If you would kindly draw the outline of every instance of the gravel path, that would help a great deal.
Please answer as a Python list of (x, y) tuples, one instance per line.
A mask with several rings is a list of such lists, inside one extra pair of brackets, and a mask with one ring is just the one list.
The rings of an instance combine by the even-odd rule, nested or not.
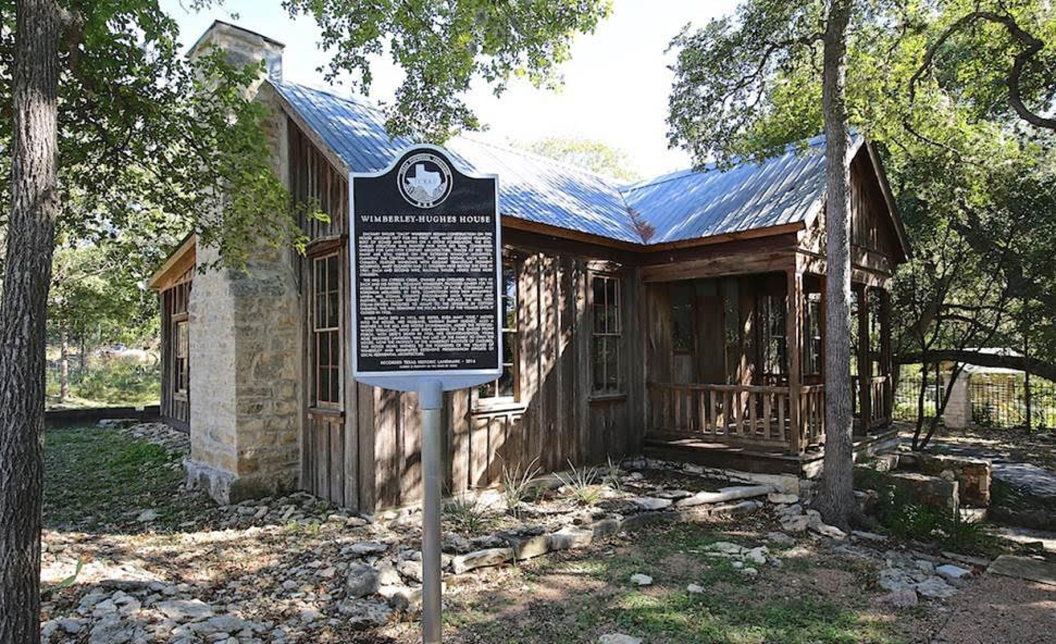
[(957, 595), (950, 602), (950, 617), (947, 623), (931, 641), (932, 644), (1052, 644), (1056, 639), (1056, 586), (989, 574), (985, 574), (972, 587), (971, 591)]

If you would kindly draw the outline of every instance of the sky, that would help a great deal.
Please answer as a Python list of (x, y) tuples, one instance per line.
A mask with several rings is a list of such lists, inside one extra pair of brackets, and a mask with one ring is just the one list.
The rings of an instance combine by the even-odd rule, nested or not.
[[(667, 101), (674, 74), (668, 69), (674, 55), (664, 51), (670, 41), (687, 22), (701, 27), (709, 18), (732, 12), (737, 0), (615, 0), (612, 14), (593, 34), (579, 35), (573, 45), (571, 59), (559, 69), (565, 81), (560, 91), (538, 90), (526, 81), (514, 81), (499, 99), (482, 83), (467, 95), (467, 102), (489, 129), (483, 137), (502, 143), (511, 140), (527, 142), (550, 136), (598, 140), (627, 152), (632, 170), (646, 177), (689, 167), (691, 159), (681, 150), (668, 148), (666, 123)], [(326, 87), (318, 68), (330, 59), (317, 45), (319, 32), (312, 18), (291, 19), (277, 1), (229, 0), (221, 7), (197, 13), (185, 10), (179, 0), (163, 0), (162, 4), (179, 23), (184, 47), (191, 45), (216, 18), (229, 21), (284, 42), (284, 79), (318, 87)], [(388, 59), (378, 59), (371, 65), (374, 78), (369, 98), (379, 103), (390, 99), (403, 74)], [(347, 85), (337, 91), (347, 94)]]

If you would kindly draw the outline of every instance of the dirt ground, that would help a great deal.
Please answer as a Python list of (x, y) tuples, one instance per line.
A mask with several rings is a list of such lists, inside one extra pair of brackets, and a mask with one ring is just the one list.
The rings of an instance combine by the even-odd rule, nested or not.
[[(932, 441), (957, 446), (968, 447), (989, 452), (1004, 460), (1021, 462), (1056, 471), (1056, 432), (1029, 432), (1024, 429), (1004, 429), (973, 426), (966, 429), (939, 428)], [(912, 426), (907, 423), (899, 423), (901, 436), (907, 444), (912, 438)]]
[[(413, 613), (394, 614), (384, 626), (364, 628), (350, 623), (364, 605), (376, 606), (377, 598), (352, 599), (346, 594), (352, 569), (364, 559), (349, 552), (356, 547), (381, 541), (393, 561), (408, 562), (418, 547), (416, 517), (395, 529), (371, 524), (303, 494), (220, 508), (181, 486), (179, 446), (164, 451), (137, 436), (86, 428), (49, 432), (45, 497), (44, 613), (49, 643), (171, 642), (231, 644), (361, 642), (376, 644), (417, 644), (421, 637)], [(939, 641), (994, 644), (1053, 641), (1054, 590), (1014, 580), (975, 576), (948, 599), (921, 598), (915, 605), (896, 608), (878, 582), (892, 550), (911, 556), (924, 545), (857, 539), (840, 542), (809, 533), (793, 534), (781, 546), (767, 536), (780, 528), (773, 504), (731, 522), (657, 525), (596, 542), (585, 549), (555, 553), (525, 562), (445, 577), (445, 642), (452, 644), (594, 644), (602, 634), (623, 633), (642, 638), (644, 644), (921, 644)], [(167, 624), (158, 607), (173, 600), (214, 612), (219, 620), (241, 620), (226, 640), (200, 633), (187, 638), (187, 623)], [(768, 549), (767, 562), (748, 575), (742, 562), (713, 556), (713, 545), (720, 541)], [(662, 484), (688, 488), (695, 482), (657, 475)], [(653, 584), (639, 587), (629, 580), (637, 573), (652, 576)]]

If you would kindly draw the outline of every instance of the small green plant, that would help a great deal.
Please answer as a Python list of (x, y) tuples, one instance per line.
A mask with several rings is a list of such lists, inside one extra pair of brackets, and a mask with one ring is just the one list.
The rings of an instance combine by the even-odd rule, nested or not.
[(601, 498), (601, 490), (597, 484), (598, 474), (597, 469), (585, 467), (578, 470), (569, 459), (570, 472), (559, 473), (555, 475), (568, 490), (575, 501), (580, 505), (591, 506), (596, 504)]
[(622, 491), (622, 471), (619, 462), (614, 462), (610, 455), (607, 460), (602, 480), (607, 485), (615, 491)]
[(63, 589), (72, 586), (81, 572), (85, 562), (84, 558), (78, 557), (75, 570), (71, 575), (61, 580), (56, 586), (57, 589)]
[(540, 468), (536, 466), (538, 459), (534, 459), (523, 472), (518, 468), (511, 469), (504, 462), (501, 475), (500, 490), (508, 512), (519, 518), (519, 505), (529, 499), (534, 491), (532, 480), (540, 473)]
[(487, 507), (477, 498), (464, 494), (452, 498), (445, 503), (443, 509), (444, 518), (448, 521), (458, 530), (469, 533), (477, 533), (485, 531), (494, 521)]

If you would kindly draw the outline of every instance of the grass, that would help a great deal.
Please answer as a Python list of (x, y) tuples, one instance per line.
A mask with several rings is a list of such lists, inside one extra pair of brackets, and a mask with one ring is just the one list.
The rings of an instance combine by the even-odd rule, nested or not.
[(156, 445), (130, 438), (115, 430), (90, 427), (48, 429), (45, 438), (44, 463), (44, 523), (50, 527), (75, 527), (88, 530), (110, 529), (141, 530), (144, 526), (135, 519), (141, 510), (154, 509), (159, 515), (151, 527), (163, 529), (174, 527), (194, 514), (203, 500), (180, 493), (183, 476), (180, 455), (169, 453)]
[[(550, 642), (595, 642), (601, 633), (623, 632), (653, 643), (782, 644), (886, 644), (901, 641), (880, 622), (856, 612), (868, 607), (868, 599), (826, 595), (819, 591), (785, 582), (794, 575), (790, 570), (764, 569), (758, 577), (748, 577), (733, 567), (730, 560), (706, 556), (704, 547), (716, 541), (731, 539), (700, 525), (659, 526), (637, 532), (631, 544), (614, 552), (603, 545), (566, 557), (538, 559), (520, 570), (521, 580), (510, 580), (510, 594), (490, 591), (485, 601), (454, 606), (444, 614), (449, 627), (458, 631), (457, 641), (520, 644)], [(631, 574), (642, 572), (654, 577), (655, 585), (639, 589), (628, 582)], [(684, 589), (692, 582), (707, 589), (701, 594), (689, 593)], [(542, 590), (550, 591), (546, 597), (530, 599)], [(552, 596), (556, 591), (564, 594), (564, 599)]]
[(158, 364), (144, 365), (122, 360), (113, 360), (92, 365), (87, 373), (71, 372), (69, 394), (64, 402), (59, 403), (59, 385), (57, 373), (48, 369), (46, 388), (46, 400), (48, 409), (66, 409), (117, 406), (133, 406), (157, 404), (160, 390), (160, 370)]

